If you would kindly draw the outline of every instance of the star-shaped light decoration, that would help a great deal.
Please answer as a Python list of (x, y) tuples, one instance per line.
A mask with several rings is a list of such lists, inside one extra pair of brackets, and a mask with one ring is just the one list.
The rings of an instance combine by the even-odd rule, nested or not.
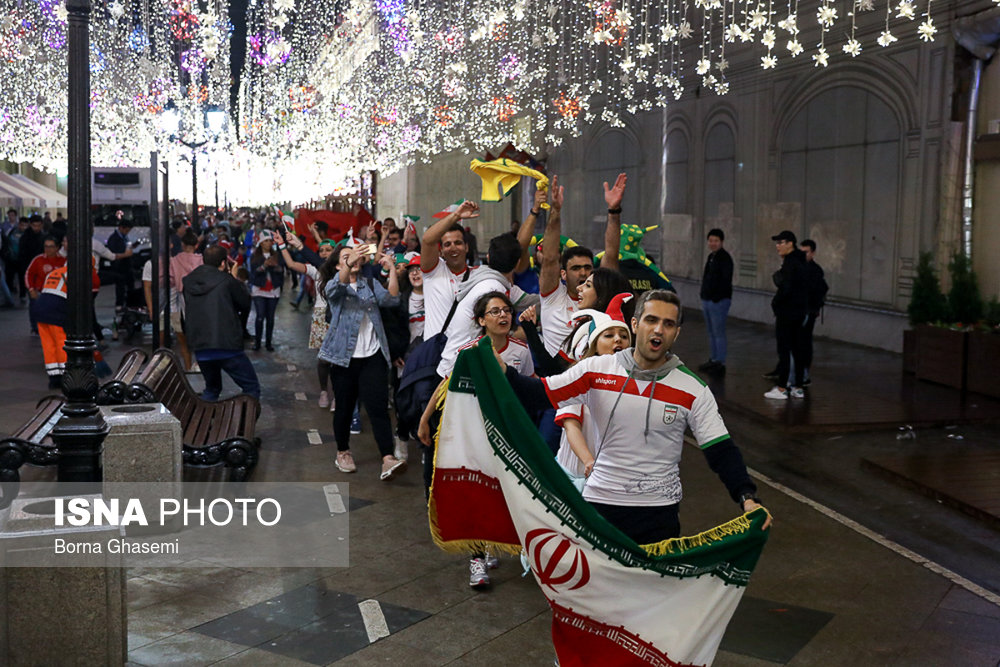
[(646, 82), (649, 76), (649, 72), (644, 69), (638, 69), (635, 73), (635, 77), (636, 81), (642, 82)]
[(593, 35), (593, 39), (594, 43), (599, 44), (610, 42), (613, 39), (610, 31), (603, 29), (594, 31)]
[(896, 18), (905, 18), (911, 20), (915, 18), (915, 7), (912, 0), (901, 0), (897, 6), (897, 13)]
[(113, 19), (118, 20), (124, 15), (125, 9), (120, 2), (115, 1), (109, 5), (108, 10)]
[(519, 0), (514, 3), (511, 9), (514, 20), (519, 21), (524, 20), (525, 14), (526, 4), (524, 0)]
[(728, 81), (721, 81), (715, 86), (715, 90), (717, 94), (721, 95), (725, 95), (728, 93), (730, 85)]
[(64, 1), (57, 4), (55, 11), (55, 16), (59, 22), (66, 23), (68, 19), (68, 9), (67, 11)]
[(653, 77), (653, 85), (658, 88), (662, 87), (666, 79), (666, 77), (661, 73), (657, 72)]
[(776, 42), (776, 35), (774, 29), (768, 29), (762, 34), (761, 39), (761, 43), (769, 49), (769, 50), (773, 48)]
[(670, 24), (668, 24), (661, 27), (661, 42), (669, 42), (675, 38), (678, 33), (677, 28)]
[(731, 43), (735, 42), (741, 30), (740, 26), (734, 22), (727, 26), (723, 34), (725, 41)]
[(788, 16), (778, 23), (778, 27), (793, 35), (797, 35), (799, 31), (797, 27), (797, 19), (794, 14)]
[(751, 13), (749, 25), (751, 29), (759, 29), (763, 27), (767, 24), (767, 15), (758, 8)]
[(920, 39), (926, 42), (930, 42), (934, 40), (934, 36), (938, 29), (934, 26), (931, 18), (929, 16), (918, 28), (918, 32)]
[(794, 57), (802, 53), (803, 49), (802, 45), (798, 40), (793, 38), (793, 39), (787, 42), (786, 47), (793, 57)]
[(543, 43), (543, 39), (540, 33), (537, 32), (532, 35), (531, 40), (531, 44), (532, 48), (538, 49), (542, 47)]
[(828, 28), (833, 25), (834, 22), (837, 17), (837, 11), (832, 5), (822, 5), (817, 11), (817, 20), (820, 25)]
[(772, 69), (776, 66), (777, 62), (777, 58), (772, 55), (770, 51), (766, 55), (761, 57), (761, 65), (764, 70)]
[(617, 10), (615, 14), (618, 23), (623, 26), (632, 26), (632, 15), (626, 8), (622, 8)]
[(276, 14), (272, 19), (272, 25), (279, 31), (283, 30), (283, 29), (289, 20), (287, 14)]
[(638, 109), (638, 105), (632, 104), (627, 107), (627, 109), (628, 113), (633, 115), (637, 113)]
[(654, 47), (650, 43), (646, 42), (638, 45), (637, 50), (640, 58), (645, 58), (651, 55), (654, 51)]
[(882, 32), (877, 40), (878, 44), (883, 47), (887, 47), (894, 42), (898, 41), (896, 37), (887, 29)]
[(448, 69), (457, 74), (464, 74), (468, 72), (468, 67), (465, 61), (458, 61), (448, 65)]
[(690, 23), (686, 19), (679, 24), (678, 29), (678, 34), (681, 39), (688, 39), (692, 37), (693, 33), (693, 29)]
[(699, 75), (704, 75), (708, 73), (711, 67), (711, 64), (708, 58), (703, 58), (698, 61), (696, 65), (696, 73)]
[(550, 20), (559, 12), (560, 8), (559, 4), (553, 3), (546, 8), (546, 11)]
[(859, 11), (874, 11), (875, 7), (874, 0), (860, 0), (857, 6)]
[(851, 38), (842, 48), (843, 52), (853, 57), (857, 57), (860, 53), (862, 49), (860, 42), (856, 38)]
[(555, 31), (551, 26), (546, 30), (545, 37), (546, 43), (550, 45), (554, 45), (558, 42), (558, 37)]
[(816, 54), (812, 55), (812, 59), (815, 63), (815, 66), (820, 67), (818, 66), (826, 67), (828, 64), (829, 56), (824, 46), (820, 46)]
[(277, 12), (286, 12), (294, 9), (294, 0), (274, 0), (273, 6)]
[(725, 72), (729, 67), (729, 63), (724, 57), (720, 57), (716, 64), (716, 68), (721, 72)]
[(627, 72), (635, 67), (635, 61), (632, 60), (631, 56), (626, 56), (626, 58), (620, 62), (619, 67), (620, 65), (621, 69)]

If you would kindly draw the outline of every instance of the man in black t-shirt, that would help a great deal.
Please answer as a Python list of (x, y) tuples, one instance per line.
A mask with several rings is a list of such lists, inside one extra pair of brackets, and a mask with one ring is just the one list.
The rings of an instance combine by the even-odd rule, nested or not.
[(804, 239), (800, 245), (806, 259), (805, 272), (808, 288), (808, 317), (804, 326), (802, 347), (803, 385), (811, 384), (810, 371), (813, 355), (813, 331), (820, 312), (825, 304), (825, 297), (828, 291), (828, 286), (825, 280), (823, 268), (815, 261), (816, 243), (810, 239)]
[(727, 352), (726, 321), (731, 304), (733, 271), (733, 259), (723, 246), (725, 235), (721, 229), (716, 228), (709, 231), (707, 235), (707, 242), (710, 252), (706, 261), (700, 293), (710, 342), (710, 359), (699, 366), (699, 370), (724, 375)]

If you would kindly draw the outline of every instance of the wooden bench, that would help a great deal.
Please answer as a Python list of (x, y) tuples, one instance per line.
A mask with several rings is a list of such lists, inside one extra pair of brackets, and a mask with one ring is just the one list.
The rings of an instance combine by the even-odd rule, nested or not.
[(162, 403), (181, 423), (183, 431), (183, 458), (186, 466), (212, 466), (222, 464), (229, 467), (232, 481), (245, 481), (258, 461), (259, 438), (255, 437), (255, 425), (260, 412), (260, 402), (254, 397), (244, 394), (213, 402), (202, 400), (188, 382), (181, 361), (171, 350), (161, 348), (152, 355), (149, 362), (135, 378), (127, 392), (125, 403)]
[[(55, 465), (58, 461), (58, 451), (51, 437), (51, 431), (62, 416), (61, 409), (66, 399), (61, 395), (49, 395), (39, 400), (34, 415), (12, 435), (0, 441), (0, 486), (2, 493), (0, 500), (0, 509), (6, 509), (17, 495), (20, 480), (19, 468), (26, 463), (40, 466)], [(127, 389), (138, 373), (147, 356), (143, 350), (133, 349), (126, 354), (113, 377), (98, 392), (99, 399), (103, 391), (106, 396), (117, 395), (119, 388)]]

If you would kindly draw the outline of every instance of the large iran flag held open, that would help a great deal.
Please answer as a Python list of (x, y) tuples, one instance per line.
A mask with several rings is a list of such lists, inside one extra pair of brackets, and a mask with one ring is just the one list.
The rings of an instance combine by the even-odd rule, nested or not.
[(702, 534), (639, 546), (602, 518), (580, 495), (548, 450), (496, 363), (487, 337), (479, 344), (461, 353), (451, 376), (438, 438), (429, 512), (433, 538), (444, 551), (469, 552), (487, 549), (517, 554), (524, 548), (534, 576), (553, 609), (553, 640), (561, 667), (581, 665), (707, 665), (713, 661), (727, 624), (734, 613), (767, 538), (765, 509), (758, 509)]

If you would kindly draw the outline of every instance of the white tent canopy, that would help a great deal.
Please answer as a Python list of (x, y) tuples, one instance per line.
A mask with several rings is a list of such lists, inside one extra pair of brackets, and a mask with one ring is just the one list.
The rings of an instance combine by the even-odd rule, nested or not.
[(20, 185), (17, 180), (12, 178), (9, 174), (0, 173), (0, 200), (5, 207), (26, 208), (38, 208), (41, 204), (37, 196)]
[(68, 205), (68, 200), (67, 195), (61, 193), (56, 190), (35, 181), (21, 174), (12, 174), (11, 177), (17, 181), (19, 186), (26, 190), (35, 194), (39, 197), (41, 208), (62, 209), (66, 209)]

